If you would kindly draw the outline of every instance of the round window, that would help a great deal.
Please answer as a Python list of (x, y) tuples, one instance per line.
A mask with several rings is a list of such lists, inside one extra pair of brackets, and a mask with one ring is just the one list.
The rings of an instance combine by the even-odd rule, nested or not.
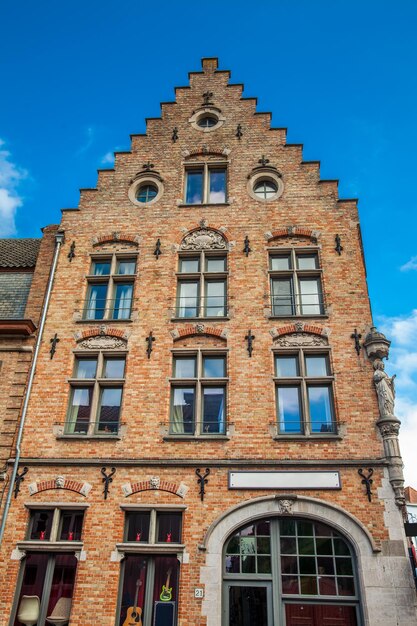
[(137, 192), (136, 199), (139, 202), (144, 203), (148, 203), (155, 199), (158, 194), (158, 189), (156, 185), (145, 183), (147, 184), (140, 185)]
[(197, 123), (200, 128), (211, 128), (217, 124), (218, 120), (213, 116), (203, 116), (203, 117), (199, 119)]
[(254, 192), (257, 197), (262, 199), (267, 200), (273, 197), (278, 191), (278, 187), (276, 183), (271, 180), (266, 179), (259, 181), (255, 184), (254, 188)]

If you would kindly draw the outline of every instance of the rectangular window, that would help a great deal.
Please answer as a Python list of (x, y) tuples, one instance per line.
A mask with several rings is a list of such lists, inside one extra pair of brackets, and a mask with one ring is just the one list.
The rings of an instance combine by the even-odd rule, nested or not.
[(130, 319), (132, 308), (134, 283), (136, 272), (136, 259), (124, 257), (120, 254), (114, 254), (108, 258), (93, 258), (89, 276), (87, 277), (88, 285), (83, 315), (83, 319), (90, 320), (104, 320), (108, 319), (117, 320)]
[(208, 164), (207, 163), (199, 167), (190, 167), (186, 169), (185, 182), (185, 204), (224, 204), (227, 200), (227, 170), (225, 166)]
[(176, 317), (183, 318), (210, 317), (225, 317), (227, 313), (227, 256), (210, 253), (204, 251), (197, 257), (179, 257), (179, 275), (177, 295)]
[(151, 544), (172, 543), (181, 543), (182, 529), (182, 512), (178, 511), (165, 511), (152, 508), (148, 510), (126, 511), (125, 538), (125, 542), (130, 542)]
[(82, 537), (82, 530), (84, 515), (84, 510), (78, 509), (43, 508), (41, 509), (31, 509), (30, 512), (27, 536), (28, 540), (51, 542), (58, 541), (81, 541)]
[(329, 357), (328, 353), (322, 354), (310, 353), (300, 349), (295, 354), (281, 353), (275, 355), (275, 376), (278, 430), (280, 434), (302, 434), (310, 435), (337, 432), (334, 414), (332, 389), (333, 381), (330, 370)]
[(269, 261), (270, 271), (272, 315), (284, 317), (295, 316), (315, 316), (324, 314), (324, 306), (321, 283), (321, 274), (317, 252), (304, 252), (294, 249), (284, 253), (271, 253)]
[[(173, 377), (171, 381), (172, 391), (170, 423), (170, 435), (188, 435), (195, 436), (209, 434), (225, 434), (226, 430), (225, 415), (226, 387), (227, 383), (226, 372), (226, 359), (225, 355), (197, 351), (195, 355), (175, 355), (173, 361)], [(181, 384), (180, 379), (187, 379), (187, 385)]]
[(70, 381), (71, 386), (69, 407), (64, 431), (65, 435), (91, 435), (95, 434), (108, 435), (115, 435), (119, 432), (125, 369), (125, 356), (110, 356), (100, 353), (93, 357), (87, 357), (77, 356), (75, 360), (74, 374)]

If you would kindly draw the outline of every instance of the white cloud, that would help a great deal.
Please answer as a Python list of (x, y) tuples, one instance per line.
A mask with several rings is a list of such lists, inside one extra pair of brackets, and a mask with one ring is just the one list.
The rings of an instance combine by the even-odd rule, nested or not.
[(11, 159), (11, 153), (4, 148), (5, 142), (0, 139), (0, 237), (7, 237), (16, 234), (15, 216), (17, 209), (23, 204), (22, 197), (17, 193), (17, 189), (21, 181), (27, 177), (27, 171), (16, 165)]
[(108, 164), (114, 164), (114, 153), (109, 151), (103, 156), (101, 160), (101, 164), (105, 165)]
[(396, 400), (395, 411), (397, 416), (401, 419), (402, 425), (400, 431), (400, 445), (405, 466), (404, 470), (406, 483), (417, 488), (417, 472), (416, 453), (417, 431), (417, 310), (413, 310), (409, 315), (380, 319), (379, 329), (392, 341), (389, 360), (386, 365), (386, 369), (391, 376), (394, 372), (397, 376), (395, 380), (396, 388)]
[(403, 265), (400, 268), (401, 271), (416, 271), (417, 269), (417, 256), (413, 256), (412, 258)]

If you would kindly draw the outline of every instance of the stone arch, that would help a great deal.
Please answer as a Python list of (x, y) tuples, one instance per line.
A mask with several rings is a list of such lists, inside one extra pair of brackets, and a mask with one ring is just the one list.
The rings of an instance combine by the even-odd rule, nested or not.
[(227, 330), (218, 327), (208, 326), (204, 324), (198, 324), (198, 323), (194, 325), (188, 325), (178, 330), (176, 329), (172, 330), (171, 333), (174, 341), (177, 341), (186, 337), (192, 337), (198, 335), (206, 335), (221, 339), (227, 341)]
[[(223, 547), (228, 537), (240, 527), (254, 520), (266, 517), (292, 516), (308, 518), (315, 521), (321, 521), (331, 526), (349, 541), (355, 552), (358, 563), (358, 572), (359, 584), (363, 589), (363, 581), (367, 575), (371, 581), (373, 568), (377, 567), (377, 563), (371, 562), (371, 558), (378, 559), (380, 552), (368, 530), (358, 519), (340, 507), (318, 499), (290, 494), (277, 496), (271, 495), (252, 499), (239, 504), (222, 514), (209, 526), (199, 550), (206, 552), (205, 565), (200, 568), (200, 583), (205, 585), (205, 598), (202, 604), (202, 615), (207, 616), (207, 626), (217, 626), (221, 623), (222, 607)], [(365, 623), (369, 623), (365, 617)]]
[(181, 242), (179, 246), (179, 251), (194, 251), (211, 250), (228, 251), (228, 239), (222, 228), (222, 230), (211, 227), (198, 225), (196, 228), (190, 230), (183, 235)]
[(139, 237), (131, 233), (121, 232), (112, 232), (114, 233), (109, 233), (99, 236), (94, 237), (92, 241), (93, 248), (107, 243), (124, 243), (130, 244), (136, 248), (139, 246)]
[(79, 347), (89, 349), (126, 349), (129, 335), (127, 332), (121, 329), (113, 327), (108, 327), (104, 324), (100, 326), (91, 328), (75, 333), (74, 337)]
[(129, 481), (122, 486), (122, 491), (126, 498), (134, 494), (146, 491), (164, 491), (175, 495), (181, 498), (184, 498), (189, 488), (182, 482), (178, 484), (174, 482), (161, 479), (157, 476), (154, 476), (147, 480), (138, 481), (133, 483)]
[(320, 237), (321, 233), (318, 231), (310, 229), (297, 226), (290, 226), (274, 230), (274, 231), (265, 233), (265, 237), (268, 242), (281, 238), (294, 237), (304, 237), (309, 239), (315, 243)]
[(315, 325), (302, 322), (295, 322), (295, 323), (276, 328), (271, 329), (270, 333), (275, 344), (283, 347), (287, 346), (302, 345), (327, 345), (329, 332), (328, 329), (319, 325)]
[(28, 487), (31, 496), (41, 492), (53, 489), (66, 490), (75, 492), (86, 497), (89, 493), (92, 487), (88, 482), (81, 482), (61, 476), (58, 476), (54, 479), (46, 480), (30, 483)]

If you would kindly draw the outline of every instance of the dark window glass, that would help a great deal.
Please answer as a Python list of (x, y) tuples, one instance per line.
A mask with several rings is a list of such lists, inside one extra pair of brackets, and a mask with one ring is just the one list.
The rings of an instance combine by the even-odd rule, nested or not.
[(276, 376), (282, 378), (291, 377), (295, 377), (299, 376), (298, 365), (298, 360), (297, 356), (276, 356)]
[(203, 433), (223, 433), (225, 424), (224, 417), (224, 413), (225, 409), (224, 405), (225, 395), (225, 388), (205, 387), (203, 390)]
[(186, 203), (190, 204), (203, 203), (203, 170), (188, 170), (186, 178)]
[(195, 257), (197, 258), (180, 258), (180, 270), (179, 268), (180, 273), (194, 273), (199, 272), (200, 257)]
[(204, 356), (203, 359), (203, 376), (206, 378), (212, 378), (225, 377), (225, 358), (218, 356)]
[(281, 386), (277, 388), (277, 395), (278, 413), (279, 431), (282, 433), (303, 433), (302, 422), (302, 415), (300, 401), (300, 391), (299, 387), (293, 386)]
[(103, 319), (105, 315), (107, 291), (108, 287), (107, 283), (101, 283), (97, 284), (90, 284), (89, 286), (86, 307), (84, 314), (85, 319), (94, 320)]
[(156, 197), (158, 193), (158, 189), (156, 185), (148, 184), (144, 184), (139, 187), (136, 198), (139, 202), (143, 203), (147, 203), (151, 201)]
[(194, 434), (195, 397), (195, 389), (192, 387), (175, 387), (173, 390), (173, 398), (171, 419), (170, 426), (172, 434)]
[(276, 183), (271, 180), (264, 179), (260, 181), (255, 184), (254, 188), (254, 192), (256, 196), (262, 199), (268, 199), (277, 193), (277, 187)]
[(223, 167), (222, 169), (209, 169), (209, 203), (224, 203), (226, 200), (226, 171)]
[(149, 511), (143, 512), (139, 511), (135, 511), (126, 513), (127, 529), (127, 535), (126, 540), (129, 542), (149, 542), (150, 515)]
[(204, 116), (199, 119), (197, 123), (199, 127), (204, 128), (210, 128), (216, 125), (218, 120), (214, 117), (210, 116)]
[(125, 284), (117, 283), (115, 292), (115, 296), (113, 312), (113, 319), (130, 319), (133, 288), (133, 284), (129, 283)]
[(67, 421), (66, 424), (66, 433), (70, 434), (79, 433), (87, 433), (90, 416), (93, 390), (93, 387), (74, 387), (71, 391), (71, 398)]
[(169, 542), (177, 543), (181, 543), (181, 527), (182, 515), (181, 513), (167, 512), (157, 512), (157, 542), (171, 543)]
[(30, 525), (29, 540), (49, 540), (51, 531), (54, 512), (52, 508), (51, 510), (32, 510), (30, 518)]
[(82, 379), (91, 379), (95, 378), (97, 370), (97, 359), (83, 359), (77, 358), (75, 364), (75, 368), (74, 377)]
[(103, 378), (110, 378), (119, 379), (124, 377), (125, 359), (119, 358), (105, 358), (104, 363)]
[(196, 357), (175, 357), (174, 362), (174, 377), (179, 378), (195, 378), (196, 374)]
[(275, 279), (272, 279), (272, 312), (274, 316), (292, 315), (295, 313), (293, 291), (291, 278)]
[(98, 261), (93, 261), (91, 274), (99, 276), (102, 275), (108, 275), (110, 274), (111, 262), (110, 260), (96, 260)]
[(122, 388), (103, 388), (101, 392), (99, 412), (98, 429), (101, 432), (114, 433), (118, 431), (120, 412), (122, 393)]
[(59, 540), (77, 541), (81, 541), (83, 519), (84, 517), (84, 511), (69, 511), (63, 510), (60, 512), (61, 522), (60, 527)]
[(119, 260), (117, 264), (117, 274), (120, 275), (131, 275), (135, 274), (136, 268), (136, 261), (133, 259), (128, 259), (124, 260)]

